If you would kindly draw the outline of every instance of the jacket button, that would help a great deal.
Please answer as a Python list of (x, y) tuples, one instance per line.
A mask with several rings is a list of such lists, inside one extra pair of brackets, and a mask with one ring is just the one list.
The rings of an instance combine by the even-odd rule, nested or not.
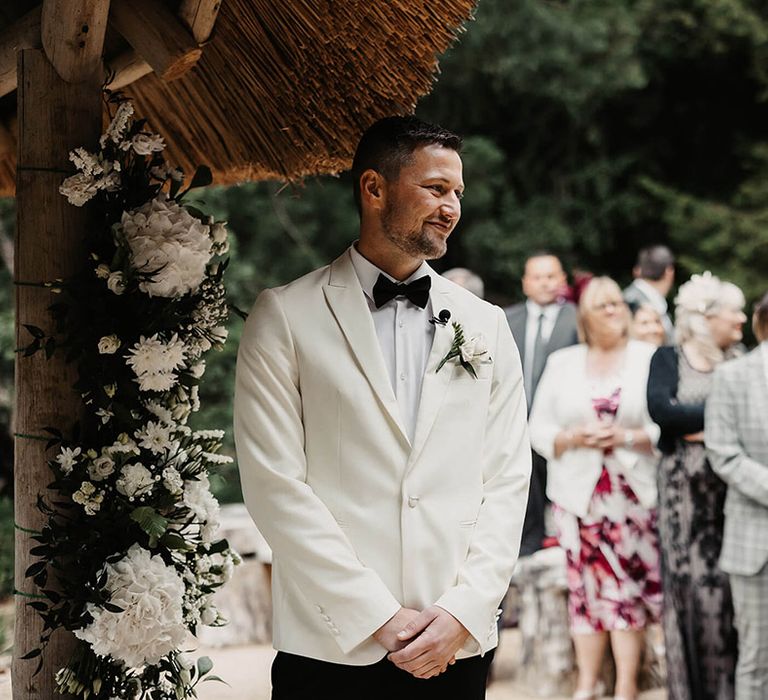
[(408, 499), (408, 506), (411, 508), (415, 508), (418, 504), (419, 500), (419, 496), (409, 496)]

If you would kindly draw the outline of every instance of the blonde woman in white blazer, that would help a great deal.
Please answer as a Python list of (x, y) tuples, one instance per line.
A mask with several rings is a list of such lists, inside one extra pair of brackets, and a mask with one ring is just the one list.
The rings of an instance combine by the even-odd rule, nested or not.
[(629, 700), (637, 698), (637, 679), (645, 627), (659, 618), (661, 603), (658, 542), (655, 527), (656, 485), (654, 448), (660, 432), (647, 413), (646, 388), (652, 345), (628, 339), (629, 314), (617, 283), (606, 277), (592, 279), (579, 301), (579, 324), (583, 343), (551, 354), (540, 382), (530, 418), (531, 444), (548, 462), (547, 495), (552, 502), (559, 541), (567, 555), (570, 621), (579, 672), (576, 699), (586, 700), (599, 697), (598, 676), (609, 639), (618, 670), (614, 697)]

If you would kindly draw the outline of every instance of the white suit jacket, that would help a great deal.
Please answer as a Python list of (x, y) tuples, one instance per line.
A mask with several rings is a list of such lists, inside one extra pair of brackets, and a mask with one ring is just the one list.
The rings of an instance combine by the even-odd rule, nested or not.
[(425, 376), (413, 445), (407, 439), (368, 307), (347, 251), (331, 264), (280, 288), (265, 291), (259, 296), (245, 326), (238, 356), (235, 400), (235, 437), (245, 503), (273, 550), (273, 644), (278, 650), (337, 663), (364, 665), (379, 661), (387, 651), (370, 636), (402, 606), (421, 609), (436, 603), (454, 615), (471, 633), (463, 655), (485, 653), (497, 643), (496, 612), (517, 558), (531, 469), (519, 355), (502, 311), (432, 272), (431, 303), (435, 312), (447, 308), (469, 336), (484, 334), (494, 363), (482, 366), (476, 380), (453, 360), (436, 373), (435, 368), (453, 344), (452, 325), (437, 326)]
[[(581, 517), (587, 515), (590, 500), (602, 470), (604, 456), (601, 450), (586, 448), (567, 450), (558, 459), (554, 455), (554, 439), (561, 430), (597, 420), (591, 403), (590, 388), (586, 373), (587, 345), (580, 344), (557, 351), (550, 355), (538, 387), (530, 418), (531, 440), (534, 449), (547, 459), (547, 495), (550, 500), (569, 512)], [(661, 431), (648, 414), (646, 398), (650, 359), (656, 347), (646, 343), (630, 340), (627, 347), (621, 382), (622, 390), (615, 424), (627, 429), (644, 429), (655, 447)], [(656, 473), (658, 456), (617, 447), (610, 458), (618, 464), (629, 484), (643, 506), (650, 508), (655, 506), (657, 501)]]

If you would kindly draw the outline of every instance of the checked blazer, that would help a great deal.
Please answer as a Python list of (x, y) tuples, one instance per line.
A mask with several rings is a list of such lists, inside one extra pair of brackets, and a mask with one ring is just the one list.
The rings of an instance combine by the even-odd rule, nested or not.
[(725, 529), (720, 561), (721, 568), (728, 573), (750, 577), (759, 572), (768, 560), (768, 429), (768, 388), (762, 348), (758, 348), (747, 355), (719, 366), (715, 371), (712, 390), (707, 402), (705, 414), (705, 441), (712, 468), (729, 486), (725, 507)]

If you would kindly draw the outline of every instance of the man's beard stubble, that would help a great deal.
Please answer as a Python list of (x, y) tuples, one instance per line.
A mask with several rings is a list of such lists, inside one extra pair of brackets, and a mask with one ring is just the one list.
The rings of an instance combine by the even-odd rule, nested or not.
[(396, 202), (387, 206), (382, 215), (381, 225), (385, 237), (403, 252), (411, 257), (432, 260), (442, 257), (447, 251), (447, 244), (445, 240), (435, 237), (431, 237), (423, 225), (419, 230), (409, 231), (404, 231), (397, 221)]

